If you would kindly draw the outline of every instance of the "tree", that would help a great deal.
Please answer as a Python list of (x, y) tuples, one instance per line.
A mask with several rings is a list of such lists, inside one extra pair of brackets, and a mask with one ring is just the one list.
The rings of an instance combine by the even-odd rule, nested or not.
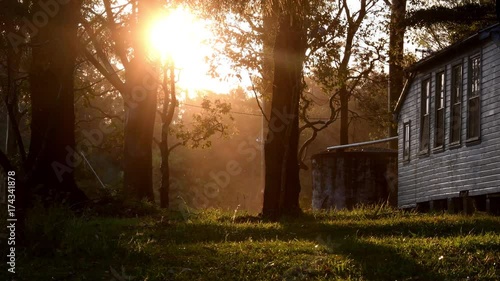
[(124, 130), (123, 101), (118, 91), (96, 70), (94, 66), (83, 57), (79, 57), (75, 74), (75, 105), (76, 149), (81, 162), (75, 169), (75, 175), (80, 187), (90, 196), (106, 196), (120, 194), (122, 181), (122, 171), (123, 153), (123, 134)]
[(495, 6), (498, 1), (489, 0), (485, 1), (472, 1), (458, 0), (453, 2), (445, 1), (436, 1), (432, 4), (426, 4), (421, 3), (412, 9), (407, 13), (404, 25), (408, 28), (414, 28), (416, 35), (414, 35), (418, 44), (428, 49), (433, 50), (440, 49), (469, 36), (481, 29), (498, 22)]
[(307, 41), (307, 32), (304, 18), (310, 13), (309, 1), (241, 1), (231, 2), (221, 1), (214, 5), (208, 5), (208, 10), (212, 11), (215, 7), (219, 14), (228, 13), (230, 18), (236, 18), (237, 23), (229, 25), (229, 28), (222, 29), (221, 36), (227, 44), (223, 52), (234, 64), (235, 69), (244, 69), (259, 76), (252, 79), (257, 83), (254, 89), (259, 91), (261, 100), (267, 100), (272, 93), (270, 110), (265, 106), (260, 106), (267, 123), (267, 138), (264, 149), (265, 153), (266, 168), (263, 215), (275, 219), (285, 213), (294, 214), (299, 212), (298, 198), (300, 190), (300, 185), (298, 175), (298, 160), (297, 156), (298, 146), (299, 98), (303, 89), (302, 72)]
[[(304, 153), (305, 149), (314, 139), (318, 132), (334, 122), (337, 117), (337, 101), (343, 100), (344, 127), (342, 138), (346, 139), (349, 115), (348, 103), (351, 90), (360, 82), (351, 83), (350, 80), (361, 80), (375, 66), (375, 62), (379, 60), (382, 43), (367, 42), (369, 52), (355, 44), (367, 33), (367, 27), (360, 32), (361, 24), (368, 10), (373, 8), (377, 1), (364, 1), (359, 11), (352, 12), (345, 1), (307, 1), (292, 3), (285, 1), (263, 1), (258, 5), (249, 3), (245, 4), (240, 3), (226, 6), (221, 5), (230, 12), (231, 23), (228, 29), (220, 32), (222, 40), (226, 42), (223, 53), (233, 61), (236, 69), (244, 68), (260, 75), (260, 79), (254, 79), (262, 100), (266, 97), (266, 85), (275, 85), (272, 89), (272, 109), (268, 120), (277, 124), (269, 124), (269, 128), (278, 127), (284, 132), (277, 132), (281, 145), (266, 143), (267, 151), (273, 151), (266, 158), (266, 187), (264, 208), (270, 217), (278, 217), (283, 213), (295, 213), (299, 210), (298, 197), (300, 190), (299, 178), (298, 144), (299, 134), (309, 130), (313, 131), (312, 137), (300, 148), (300, 154)], [(331, 101), (331, 118), (326, 122), (309, 122), (307, 114), (308, 106), (307, 100), (303, 95), (303, 68), (320, 75), (332, 94)], [(289, 120), (284, 121), (293, 125), (286, 127), (274, 120), (282, 111), (286, 104)], [(352, 70), (351, 65), (354, 57), (359, 60), (362, 70), (358, 72)], [(304, 124), (299, 130), (299, 118), (305, 119)], [(267, 137), (275, 137), (276, 133), (270, 130)], [(263, 107), (263, 114), (267, 119), (269, 115)], [(279, 164), (281, 158), (289, 167)], [(268, 57), (273, 57), (275, 62), (269, 63)], [(286, 87), (287, 78), (293, 86)], [(266, 53), (266, 39), (268, 49), (273, 51)], [(275, 65), (281, 59), (282, 66)], [(272, 79), (264, 74), (272, 73)], [(298, 88), (299, 98), (294, 95)], [(241, 24), (233, 23), (235, 18)], [(285, 204), (289, 204), (289, 208), (284, 208)], [(345, 45), (345, 52), (340, 50)], [(344, 87), (337, 87), (344, 82)], [(337, 90), (342, 89), (342, 96)], [(342, 58), (339, 54), (346, 54)], [(282, 147), (286, 152), (280, 151)], [(341, 78), (341, 72), (345, 77)], [(338, 65), (342, 66), (339, 71)]]
[[(362, 85), (380, 66), (384, 58), (384, 49), (387, 42), (382, 38), (377, 40), (376, 32), (383, 32), (380, 28), (381, 24), (375, 15), (380, 15), (384, 12), (377, 8), (378, 1), (361, 1), (358, 9), (353, 9), (344, 0), (334, 2), (324, 2), (321, 6), (317, 7), (317, 11), (312, 17), (309, 29), (308, 56), (306, 67), (309, 71), (308, 84), (311, 88), (320, 87), (313, 92), (307, 89), (301, 97), (301, 106), (300, 110), (301, 120), (300, 133), (307, 137), (300, 147), (299, 151), (300, 165), (301, 169), (307, 170), (308, 168), (305, 162), (308, 148), (316, 139), (321, 131), (325, 130), (340, 118), (340, 143), (348, 142), (349, 126), (354, 119), (362, 118), (358, 113), (350, 108), (352, 97), (360, 101), (361, 95), (372, 95), (360, 90)], [(318, 92), (325, 94), (324, 104), (328, 106), (328, 112), (323, 112), (321, 120), (309, 117), (315, 106)], [(344, 123), (341, 116), (342, 111), (344, 115)]]
[(374, 129), (370, 134), (371, 137), (375, 139), (380, 139), (387, 136), (387, 128), (391, 127), (393, 116), (387, 109), (387, 89), (388, 75), (384, 73), (373, 72), (361, 82), (356, 94), (354, 97), (362, 114), (361, 118), (367, 121)]
[[(31, 137), (28, 156), (26, 162), (26, 170), (30, 172), (28, 186), (33, 189), (41, 184), (43, 196), (49, 196), (51, 192), (61, 201), (67, 200), (70, 204), (77, 204), (87, 200), (86, 196), (76, 185), (71, 161), (74, 156), (75, 139), (74, 130), (74, 104), (73, 75), (77, 53), (77, 28), (81, 5), (81, 1), (72, 1), (59, 7), (60, 11), (48, 19), (47, 24), (40, 27), (36, 35), (31, 38), (32, 50), (32, 62), (30, 76), (31, 100)], [(40, 3), (33, 3), (31, 14), (46, 12)]]
[(266, 165), (263, 216), (275, 219), (284, 214), (296, 214), (300, 212), (299, 199), (300, 188), (298, 158), (297, 154), (299, 133), (299, 99), (304, 87), (303, 80), (303, 68), (307, 43), (307, 32), (305, 22), (305, 11), (309, 11), (309, 3), (305, 1), (295, 2), (285, 0), (276, 16), (278, 17), (278, 28), (273, 52), (274, 64), (273, 93), (269, 123), (269, 130), (265, 145), (265, 159)]
[[(3, 99), (8, 111), (10, 126), (16, 141), (18, 157), (11, 155), (10, 159), (0, 150), (0, 164), (5, 172), (9, 171), (9, 176), (15, 173), (16, 183), (15, 199), (16, 218), (19, 222), (16, 228), (21, 240), (24, 234), (24, 221), (27, 209), (30, 205), (33, 197), (38, 196), (46, 205), (64, 203), (74, 208), (80, 208), (87, 200), (87, 196), (77, 187), (74, 177), (74, 150), (75, 144), (73, 75), (77, 53), (77, 28), (80, 15), (81, 1), (73, 1), (62, 4), (56, 2), (49, 4), (42, 2), (22, 1), (5, 1), (1, 4), (2, 45), (6, 51), (7, 71), (6, 86), (2, 85)], [(21, 118), (27, 111), (18, 112), (20, 102), (25, 104), (29, 103), (30, 128), (31, 132), (29, 150), (26, 154), (20, 123)], [(29, 101), (25, 100), (23, 77), (20, 71), (24, 56), (29, 63)], [(28, 20), (21, 21), (23, 17)]]
[(6, 123), (7, 127), (6, 132), (6, 153), (9, 158), (15, 162), (26, 162), (26, 153), (22, 136), (20, 130), (20, 123), (22, 118), (27, 115), (28, 110), (20, 111), (19, 104), (20, 101), (29, 99), (28, 92), (27, 73), (20, 68), (27, 63), (26, 60), (27, 55), (26, 48), (19, 48), (8, 39), (17, 38), (24, 38), (24, 34), (19, 28), (21, 16), (25, 14), (24, 8), (16, 5), (12, 2), (5, 2), (2, 11), (0, 25), (2, 47), (1, 58), (0, 83), (2, 95), (2, 100), (5, 106), (7, 114)]
[[(188, 128), (186, 128), (182, 119), (178, 120), (174, 127), (172, 123), (176, 116), (175, 112), (178, 105), (176, 86), (175, 68), (173, 62), (170, 62), (164, 71), (162, 87), (163, 93), (163, 102), (161, 112), (161, 142), (157, 142), (160, 148), (161, 156), (160, 208), (169, 208), (170, 174), (169, 158), (173, 150), (180, 146), (189, 146), (194, 149), (199, 147), (206, 148), (211, 146), (210, 137), (218, 133), (222, 136), (227, 136), (227, 131), (228, 127), (222, 120), (223, 116), (228, 115), (230, 120), (234, 120), (230, 114), (231, 105), (216, 99), (213, 103), (208, 99), (204, 99), (201, 105), (203, 112), (199, 114), (193, 114), (194, 123)], [(175, 135), (175, 144), (169, 146), (169, 139), (171, 134)]]
[[(104, 4), (106, 17), (96, 16), (91, 21), (83, 20), (87, 42), (92, 42), (91, 46), (83, 45), (82, 51), (87, 59), (100, 71), (121, 94), (124, 102), (125, 115), (124, 136), (124, 191), (126, 196), (138, 200), (144, 199), (154, 201), (152, 178), (152, 149), (154, 122), (156, 113), (158, 75), (154, 65), (149, 61), (147, 46), (144, 37), (149, 23), (154, 19), (156, 10), (161, 7), (157, 1), (149, 0), (131, 1), (132, 13), (126, 15), (120, 14), (128, 4), (122, 5), (114, 4), (109, 0), (105, 0)], [(125, 74), (121, 76), (113, 63), (114, 59), (119, 60), (123, 68)], [(99, 33), (94, 30), (105, 30)]]
[(164, 94), (163, 99), (161, 118), (162, 125), (161, 130), (161, 143), (159, 144), (161, 155), (161, 168), (160, 203), (160, 208), (165, 208), (169, 207), (170, 174), (169, 160), (171, 151), (177, 146), (170, 147), (168, 142), (170, 130), (170, 127), (174, 118), (175, 111), (178, 104), (176, 95), (175, 80), (175, 68), (172, 62), (167, 73), (167, 69), (164, 70), (162, 89)]
[[(263, 215), (273, 218), (279, 217), (284, 211), (286, 200), (290, 213), (295, 213), (300, 209), (298, 205), (298, 195), (300, 191), (300, 184), (298, 180), (298, 163), (297, 159), (298, 141), (298, 104), (300, 94), (303, 88), (302, 81), (302, 70), (306, 46), (306, 32), (303, 22), (304, 18), (300, 8), (308, 8), (307, 1), (301, 1), (297, 4), (290, 1), (282, 1), (219, 1), (204, 5), (207, 13), (215, 16), (222, 27), (218, 29), (219, 36), (226, 44), (221, 53), (230, 59), (236, 72), (240, 69), (260, 76), (253, 79), (256, 84), (254, 92), (267, 124), (267, 139), (264, 147), (266, 166)], [(265, 104), (263, 108), (255, 91), (259, 91), (261, 100), (271, 100), (271, 105), (269, 109)], [(285, 197), (284, 186), (291, 186)], [(294, 116), (288, 119), (282, 116)], [(280, 130), (272, 130), (275, 126)], [(226, 22), (226, 17), (232, 19)], [(296, 44), (291, 46), (286, 44)]]
[(349, 111), (349, 101), (354, 90), (361, 81), (377, 66), (377, 62), (383, 59), (382, 51), (385, 42), (382, 40), (374, 40), (373, 32), (376, 28), (376, 22), (372, 19), (369, 23), (365, 22), (369, 13), (375, 14), (380, 11), (376, 9), (377, 1), (364, 0), (359, 2), (359, 9), (355, 10), (348, 5), (347, 1), (338, 1), (335, 7), (325, 7), (330, 10), (329, 28), (336, 31), (331, 35), (327, 35), (325, 44), (319, 47), (325, 50), (316, 53), (313, 66), (314, 79), (321, 84), (325, 91), (336, 97), (340, 110), (340, 144), (348, 144)]
[[(404, 49), (405, 24), (406, 0), (393, 0), (390, 4), (391, 10), (391, 14), (389, 30), (389, 98), (388, 96), (389, 103), (389, 107), (388, 111), (391, 113), (403, 89), (404, 77), (403, 63)], [(389, 129), (389, 137), (397, 136), (397, 128), (395, 124), (390, 124)], [(391, 148), (397, 148), (397, 142), (395, 141), (390, 143)]]
[[(178, 145), (169, 156), (170, 172), (170, 188), (169, 192), (170, 202), (169, 208), (179, 210), (188, 209), (215, 208), (222, 208), (228, 210), (251, 208), (252, 211), (261, 211), (262, 205), (261, 190), (259, 178), (260, 173), (260, 139), (261, 119), (258, 115), (259, 110), (253, 97), (249, 97), (243, 88), (231, 90), (228, 94), (222, 95), (209, 91), (201, 91), (196, 95), (180, 99), (177, 113), (170, 130), (169, 143), (170, 147), (182, 141), (182, 135), (199, 135), (198, 139), (203, 135), (195, 132), (201, 132), (210, 127), (221, 130), (222, 126), (197, 126), (208, 122), (198, 122), (200, 118), (208, 118), (211, 124), (220, 123), (227, 127), (222, 134), (218, 131), (208, 139), (197, 144), (190, 140), (184, 145)], [(224, 108), (223, 104), (231, 105), (231, 114), (212, 114)], [(160, 130), (157, 130), (156, 138), (160, 139)], [(181, 96), (182, 88), (178, 85), (179, 91)], [(221, 117), (216, 122), (215, 116)], [(159, 101), (160, 107), (162, 102), (160, 97)], [(207, 109), (208, 104), (211, 109)]]

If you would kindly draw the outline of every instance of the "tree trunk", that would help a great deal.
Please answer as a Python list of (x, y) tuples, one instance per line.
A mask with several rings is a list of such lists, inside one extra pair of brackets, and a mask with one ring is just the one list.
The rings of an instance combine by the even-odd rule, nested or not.
[[(282, 214), (295, 211), (295, 205), (298, 209), (298, 195), (300, 191), (300, 184), (298, 180), (298, 163), (297, 159), (298, 133), (298, 104), (300, 95), (303, 89), (302, 74), (303, 63), (305, 58), (305, 34), (302, 24), (298, 15), (285, 12), (280, 18), (274, 49), (274, 84), (268, 135), (265, 145), (265, 157), (266, 165), (263, 216), (273, 219), (279, 218)], [(292, 211), (284, 208), (294, 206)]]
[[(261, 3), (263, 11), (268, 11), (263, 14), (263, 26), (262, 41), (263, 45), (262, 62), (262, 69), (261, 73), (262, 77), (261, 93), (262, 99), (261, 98), (262, 104), (261, 103), (263, 113), (261, 133), (261, 139), (262, 145), (265, 145), (269, 126), (268, 119), (271, 113), (271, 102), (273, 91), (274, 61), (273, 57), (274, 43), (276, 38), (276, 34), (278, 22), (277, 13), (278, 12), (277, 1), (273, 1), (272, 6), (269, 10), (267, 5), (269, 5), (268, 1), (264, 0)], [(265, 176), (266, 172), (265, 157), (265, 149), (261, 147), (261, 153), (260, 157), (261, 165), (261, 182), (260, 191), (257, 197), (259, 202), (263, 202), (263, 194), (265, 187)]]
[[(18, 151), (18, 144), (16, 134), (18, 134), (18, 125), (20, 117), (18, 102), (19, 102), (17, 86), (16, 82), (20, 75), (20, 71), (19, 69), (21, 56), (21, 52), (15, 52), (12, 47), (7, 49), (7, 87), (6, 91), (7, 101), (6, 105), (7, 111), (7, 119), (6, 142), (5, 151), (6, 155), (12, 159), (19, 153), (23, 153), (25, 151)], [(15, 26), (10, 22), (6, 23), (7, 27), (7, 32), (15, 32)], [(23, 154), (22, 161), (26, 161)]]
[[(389, 95), (388, 99), (389, 109), (391, 113), (402, 91), (404, 80), (404, 73), (402, 64), (403, 60), (404, 42), (405, 24), (404, 24), (406, 9), (406, 0), (392, 0), (391, 11), (390, 39), (389, 48)], [(389, 131), (389, 137), (397, 136), (398, 133), (396, 124), (391, 124)], [(397, 150), (397, 141), (390, 142), (390, 147)]]
[[(32, 62), (30, 76), (32, 114), (31, 129), (31, 138), (27, 164), (30, 175), (28, 179), (30, 188), (41, 187), (40, 191), (45, 198), (75, 204), (85, 201), (87, 197), (77, 186), (74, 179), (74, 169), (78, 163), (75, 152), (73, 74), (76, 57), (77, 27), (81, 3), (80, 1), (72, 1), (60, 6), (60, 11), (54, 17), (49, 19), (47, 24), (39, 29), (38, 34), (32, 38), (33, 47), (32, 52)], [(35, 9), (44, 13), (42, 8), (36, 4)]]
[(152, 0), (137, 0), (137, 25), (134, 31), (134, 39), (133, 43), (134, 53), (134, 59), (131, 60), (126, 69), (126, 76), (124, 100), (125, 104), (124, 152), (124, 193), (129, 199), (154, 201), (152, 159), (152, 148), (157, 99), (157, 74), (147, 57), (147, 46), (143, 39), (142, 32), (146, 31), (159, 2)]
[[(278, 26), (277, 18), (276, 14), (278, 13), (277, 1), (273, 1), (272, 6), (269, 10), (266, 6), (271, 5), (266, 1), (262, 1), (262, 9), (270, 12), (265, 12), (263, 16), (263, 26), (262, 41), (263, 45), (262, 62), (262, 86), (262, 94), (266, 100), (270, 100), (272, 96), (273, 90), (273, 80), (274, 64), (273, 53), (274, 45), (276, 38), (276, 34)], [(267, 114), (270, 112), (266, 112)]]
[(160, 169), (161, 171), (161, 175), (160, 198), (160, 208), (169, 208), (169, 199), (170, 181), (169, 160), (168, 137), (163, 135), (168, 133), (168, 127), (165, 132), (162, 125), (162, 133), (161, 152), (161, 156), (162, 160)]
[(161, 175), (160, 198), (160, 208), (169, 208), (170, 177), (169, 160), (171, 149), (174, 149), (177, 145), (171, 148), (169, 146), (168, 139), (171, 122), (172, 123), (177, 105), (175, 81), (175, 67), (172, 61), (167, 76), (167, 69), (164, 70), (163, 86), (164, 100), (162, 114), (162, 127), (160, 148), (161, 154)]
[[(14, 136), (16, 132), (15, 131), (12, 124), (13, 123), (9, 115), (7, 113), (7, 121), (6, 140), (5, 151), (7, 155), (11, 159), (12, 159), (16, 156), (18, 152), (16, 140)], [(16, 112), (17, 109), (18, 111), (17, 99), (16, 97), (16, 99), (11, 106), (13, 111)], [(19, 122), (13, 121), (17, 123)]]
[[(144, 37), (158, 8), (161, 3), (155, 0), (133, 0), (132, 4), (131, 27), (132, 39), (130, 43), (133, 48), (133, 59), (128, 63), (128, 49), (123, 42), (115, 42), (116, 54), (121, 54), (120, 59), (125, 68), (125, 83), (114, 72), (112, 63), (105, 58), (106, 62), (102, 65), (99, 61), (103, 58), (96, 59), (89, 51), (85, 50), (86, 57), (113, 85), (119, 91), (124, 101), (125, 116), (124, 133), (124, 152), (123, 169), (124, 173), (123, 186), (123, 191), (126, 198), (134, 200), (154, 200), (154, 196), (152, 180), (152, 147), (157, 97), (157, 74), (148, 57), (147, 42)], [(98, 52), (107, 53), (94, 37), (93, 42)], [(108, 19), (112, 17), (113, 12), (109, 3), (105, 1)], [(114, 38), (122, 36), (115, 29), (111, 29)], [(90, 29), (86, 27), (88, 33), (93, 35)]]
[[(301, 211), (299, 203), (299, 196), (301, 188), (299, 175), (300, 170), (298, 154), (299, 144), (299, 120), (298, 115), (294, 119), (292, 123), (292, 131), (290, 137), (290, 142), (289, 146), (290, 152), (289, 158), (287, 162), (286, 187), (285, 191), (284, 200), (283, 212), (285, 215), (289, 215), (293, 216), (299, 214)], [(298, 108), (296, 109), (298, 113)]]
[(340, 128), (340, 145), (344, 145), (349, 143), (348, 139), (349, 123), (349, 91), (343, 86), (340, 90), (340, 119), (341, 117), (340, 123), (341, 121)]
[(124, 96), (125, 104), (124, 150), (124, 190), (125, 196), (131, 199), (154, 201), (153, 185), (152, 180), (152, 150), (154, 123), (156, 112), (157, 95), (156, 76), (154, 69), (147, 61), (144, 57), (136, 57), (130, 63), (126, 71), (126, 81), (125, 86), (126, 92)]

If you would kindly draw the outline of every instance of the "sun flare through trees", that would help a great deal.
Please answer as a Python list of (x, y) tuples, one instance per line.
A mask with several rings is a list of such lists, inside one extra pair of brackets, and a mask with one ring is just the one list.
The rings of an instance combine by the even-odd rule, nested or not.
[(186, 89), (190, 94), (197, 90), (209, 89), (219, 91), (224, 91), (222, 83), (213, 79), (207, 75), (208, 69), (208, 65), (205, 58), (211, 54), (212, 49), (208, 42), (213, 35), (209, 29), (208, 25), (209, 23), (198, 18), (187, 8), (179, 7), (164, 14), (160, 15), (152, 24), (149, 30), (148, 38), (152, 59), (159, 59), (163, 64), (173, 62), (178, 72), (178, 82), (180, 87)]

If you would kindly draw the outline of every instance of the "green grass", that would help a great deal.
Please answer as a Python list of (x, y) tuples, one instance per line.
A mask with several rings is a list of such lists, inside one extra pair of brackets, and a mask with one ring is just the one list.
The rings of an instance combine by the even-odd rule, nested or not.
[(285, 219), (280, 222), (268, 222), (243, 214), (224, 213), (214, 210), (191, 214), (186, 219), (177, 213), (162, 213), (136, 218), (106, 218), (91, 216), (76, 218), (61, 210), (50, 213), (37, 212), (29, 226), (28, 238), (34, 242), (31, 248), (22, 252), (18, 258), (16, 280), (187, 280), (191, 281), (198, 280), (500, 280), (500, 218), (481, 214), (471, 216), (409, 213), (383, 208), (370, 208), (366, 207), (351, 211), (325, 212), (317, 213), (307, 212), (297, 220)]

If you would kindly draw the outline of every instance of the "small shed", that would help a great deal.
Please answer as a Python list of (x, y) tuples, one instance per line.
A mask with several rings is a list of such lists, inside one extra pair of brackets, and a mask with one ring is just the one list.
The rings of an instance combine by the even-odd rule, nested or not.
[(378, 148), (350, 148), (339, 150), (329, 150), (312, 156), (313, 197), (312, 202), (313, 209), (350, 209), (360, 204), (376, 204), (387, 201), (394, 207), (397, 203), (397, 150)]

